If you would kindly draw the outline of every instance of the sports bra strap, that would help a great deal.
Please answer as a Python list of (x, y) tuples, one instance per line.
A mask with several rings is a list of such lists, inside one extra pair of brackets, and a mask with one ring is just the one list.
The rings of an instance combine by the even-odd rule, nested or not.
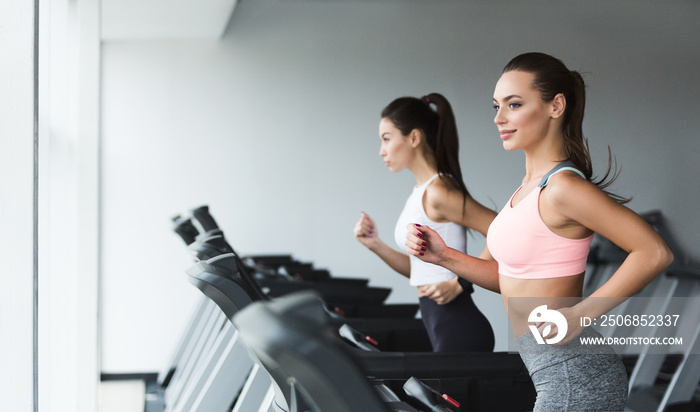
[(584, 174), (580, 170), (576, 169), (571, 161), (565, 161), (557, 165), (546, 174), (542, 179), (538, 186), (542, 189), (547, 186), (549, 180), (552, 176), (561, 171), (568, 170), (575, 172), (581, 176), (582, 178), (586, 179)]

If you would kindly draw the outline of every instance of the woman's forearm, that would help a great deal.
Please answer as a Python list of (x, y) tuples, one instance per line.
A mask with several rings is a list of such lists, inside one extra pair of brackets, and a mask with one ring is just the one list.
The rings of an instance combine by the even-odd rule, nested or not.
[(596, 318), (608, 312), (628, 298), (634, 296), (670, 265), (673, 259), (673, 253), (663, 244), (655, 249), (630, 253), (623, 263), (607, 282), (594, 292), (586, 299), (579, 303), (576, 308), (581, 316)]
[(498, 265), (496, 261), (474, 257), (468, 255), (451, 248), (447, 248), (443, 254), (441, 260), (438, 264), (476, 285), (500, 294), (498, 272)]
[(388, 265), (394, 270), (405, 277), (410, 278), (410, 260), (408, 255), (397, 251), (390, 247), (380, 240), (377, 245), (377, 246), (370, 249), (373, 252), (383, 260)]

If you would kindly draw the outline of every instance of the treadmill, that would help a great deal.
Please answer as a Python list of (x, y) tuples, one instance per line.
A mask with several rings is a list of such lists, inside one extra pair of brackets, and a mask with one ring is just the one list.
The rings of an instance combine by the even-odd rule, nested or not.
[[(469, 410), (505, 410), (514, 411), (531, 409), (535, 398), (535, 392), (530, 378), (518, 354), (510, 353), (466, 353), (392, 352), (368, 351), (356, 348), (345, 342), (346, 351), (360, 364), (366, 375), (381, 379), (383, 383), (394, 390), (408, 378), (417, 377), (441, 393), (449, 393)], [(190, 280), (219, 305), (230, 319), (242, 306), (235, 303), (236, 295), (245, 294), (248, 301), (256, 301), (257, 292), (251, 292), (251, 285), (241, 286), (241, 282), (248, 281), (246, 273), (236, 265), (236, 255), (223, 255), (205, 262), (200, 262), (186, 271)], [(337, 331), (341, 324), (326, 309), (319, 296), (315, 301), (315, 312), (323, 311), (322, 324), (334, 327), (334, 338), (340, 343), (344, 343)], [(210, 279), (208, 288), (202, 288), (197, 282), (205, 277)], [(325, 327), (318, 323), (317, 328)]]

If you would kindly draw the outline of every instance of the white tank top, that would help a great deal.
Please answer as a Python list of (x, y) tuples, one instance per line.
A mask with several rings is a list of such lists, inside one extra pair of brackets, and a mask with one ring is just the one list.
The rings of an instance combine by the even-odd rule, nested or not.
[[(429, 226), (439, 234), (448, 246), (466, 254), (466, 227), (453, 222), (447, 222), (441, 223), (432, 221), (427, 215), (423, 206), (423, 197), (427, 188), (438, 175), (436, 174), (423, 184), (414, 188), (406, 203), (402, 212), (398, 219), (395, 229), (395, 240), (398, 246), (402, 251), (407, 252), (407, 248), (405, 245), (407, 229), (406, 228), (409, 223), (416, 223)], [(426, 285), (449, 280), (457, 276), (454, 273), (440, 266), (424, 262), (414, 256), (410, 256), (410, 284), (414, 286)]]

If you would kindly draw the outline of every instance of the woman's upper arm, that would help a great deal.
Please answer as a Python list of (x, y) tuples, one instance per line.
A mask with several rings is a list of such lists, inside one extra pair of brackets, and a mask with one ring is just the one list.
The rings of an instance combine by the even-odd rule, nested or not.
[(492, 210), (487, 208), (479, 203), (470, 196), (463, 197), (460, 191), (453, 189), (448, 189), (442, 184), (434, 184), (428, 186), (425, 197), (424, 207), (429, 218), (435, 221), (448, 221), (458, 223), (468, 228), (475, 230), (483, 235), (486, 235), (488, 228), (495, 217), (497, 213)]
[(662, 249), (667, 250), (665, 243), (652, 227), (648, 224), (637, 214), (625, 206), (618, 203), (592, 183), (576, 177), (568, 176), (561, 176), (556, 180), (556, 184), (548, 186), (549, 196), (553, 206), (562, 216), (575, 222), (605, 237), (628, 253), (641, 250), (652, 251), (656, 249)]

